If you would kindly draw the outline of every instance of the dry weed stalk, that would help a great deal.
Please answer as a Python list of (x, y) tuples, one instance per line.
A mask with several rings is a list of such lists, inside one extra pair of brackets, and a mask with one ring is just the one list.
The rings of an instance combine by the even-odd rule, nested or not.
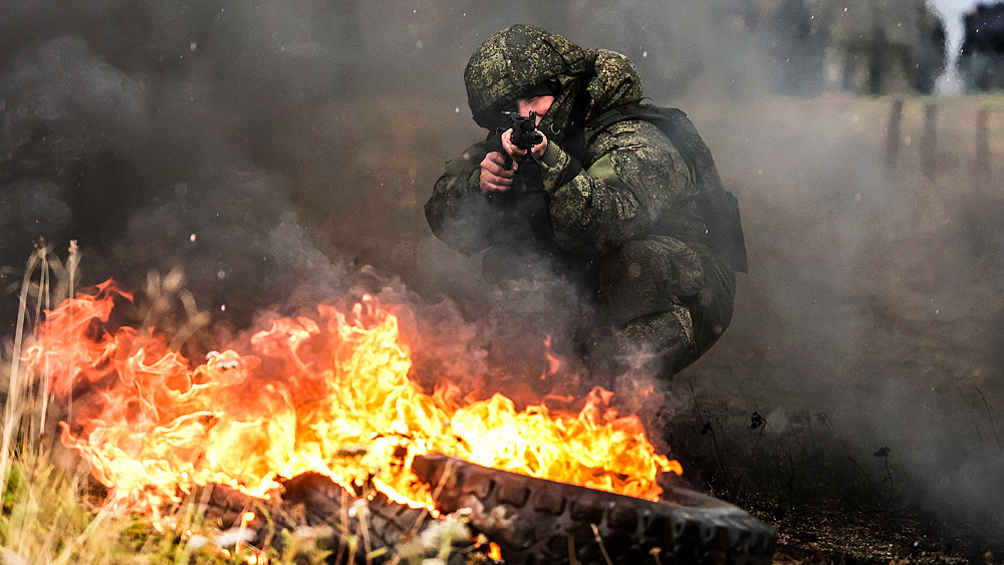
[[(37, 339), (36, 331), (46, 312), (72, 296), (78, 281), (79, 249), (73, 240), (65, 264), (44, 241), (39, 241), (28, 261), (20, 281), (9, 286), (7, 292), (18, 292), (19, 304), (15, 334), (4, 350), (11, 360), (0, 368), (0, 383), (6, 394), (0, 439), (0, 496), (3, 502), (0, 517), (0, 562), (11, 564), (46, 563), (57, 565), (92, 563), (197, 563), (225, 563), (218, 551), (200, 551), (198, 545), (185, 542), (181, 532), (208, 531), (212, 528), (203, 521), (208, 499), (187, 502), (172, 510), (180, 530), (161, 535), (136, 515), (123, 515), (120, 508), (104, 503), (96, 503), (86, 493), (90, 473), (82, 464), (74, 473), (66, 473), (53, 462), (49, 445), (40, 441), (47, 435), (50, 408), (49, 371), (46, 365), (29, 374), (21, 353)], [(162, 278), (152, 273), (148, 286), (154, 305), (146, 309), (146, 321), (154, 325), (170, 307), (172, 295), (177, 295), (187, 317), (171, 345), (182, 343), (209, 322), (209, 314), (197, 311), (193, 295), (182, 287), (185, 280), (179, 269)], [(72, 395), (67, 402), (67, 415), (73, 414)], [(143, 542), (138, 548), (128, 539), (138, 536)], [(272, 563), (293, 563), (279, 558)], [(5, 273), (17, 272), (5, 266)]]
[[(49, 388), (48, 367), (43, 367), (40, 387), (36, 386), (21, 364), (21, 353), (26, 345), (25, 340), (34, 341), (34, 329), (41, 320), (43, 304), (46, 311), (72, 294), (79, 264), (79, 250), (75, 240), (70, 243), (68, 260), (65, 264), (51, 253), (51, 248), (41, 239), (35, 246), (35, 250), (29, 258), (19, 288), (19, 304), (14, 340), (10, 353), (11, 360), (6, 377), (7, 391), (4, 412), (2, 438), (0, 442), (0, 493), (6, 492), (11, 464), (10, 456), (18, 439), (31, 445), (38, 445), (44, 432), (48, 414)], [(34, 299), (34, 318), (28, 318), (29, 298)], [(18, 289), (18, 283), (8, 288), (9, 293)], [(34, 412), (38, 414), (37, 420), (30, 418)], [(24, 427), (26, 417), (28, 426)]]
[[(36, 562), (57, 565), (92, 563), (199, 563), (216, 564), (245, 562), (239, 542), (229, 554), (214, 544), (232, 532), (219, 532), (204, 520), (212, 491), (210, 487), (165, 511), (178, 526), (172, 531), (158, 533), (144, 517), (125, 515), (117, 504), (96, 502), (85, 494), (90, 477), (85, 464), (80, 465), (75, 473), (67, 474), (49, 459), (52, 451), (38, 441), (46, 434), (50, 409), (49, 372), (47, 366), (29, 372), (20, 354), (37, 339), (35, 331), (47, 312), (71, 296), (78, 279), (79, 251), (74, 241), (65, 264), (42, 242), (27, 261), (23, 279), (8, 290), (19, 290), (19, 311), (14, 342), (9, 344), (10, 364), (6, 368), (7, 393), (0, 446), (0, 494), (3, 498), (3, 510), (0, 516), (0, 563), (21, 565)], [(176, 351), (210, 322), (210, 314), (197, 309), (193, 295), (184, 287), (185, 277), (179, 268), (164, 275), (151, 271), (133, 314), (140, 321), (140, 331), (161, 331), (172, 336), (169, 347)], [(396, 552), (395, 562), (401, 561), (402, 548), (371, 548), (366, 499), (352, 506), (343, 499), (342, 526), (349, 524), (347, 512), (357, 512), (359, 532), (342, 531), (336, 563), (354, 560), (361, 549), (367, 563), (389, 551)], [(445, 562), (457, 541), (470, 539), (465, 516), (452, 516), (427, 528), (422, 537), (416, 535), (427, 513), (416, 524), (412, 536), (423, 546), (408, 561), (432, 551), (434, 559)], [(268, 549), (268, 561), (274, 565), (326, 562), (332, 552), (319, 547), (299, 548), (294, 532), (287, 536), (284, 551)], [(66, 404), (67, 417), (73, 414), (72, 396)], [(453, 472), (452, 466), (443, 477), (444, 482)], [(441, 480), (436, 493), (445, 486)]]

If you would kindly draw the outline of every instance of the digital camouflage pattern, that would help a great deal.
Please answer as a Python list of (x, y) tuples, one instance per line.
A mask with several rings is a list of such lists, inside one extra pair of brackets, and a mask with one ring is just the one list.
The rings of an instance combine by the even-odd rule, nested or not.
[(530, 88), (551, 81), (557, 82), (555, 92), (568, 86), (570, 81), (585, 70), (585, 52), (565, 38), (531, 26), (515, 25), (494, 35), (482, 44), (472, 56), (465, 70), (464, 77), (470, 107), (476, 122), (483, 127), (494, 128), (497, 124), (499, 113), (504, 105), (510, 103)]
[[(638, 102), (642, 96), (641, 80), (629, 59), (607, 50), (581, 50), (563, 38), (529, 26), (514, 26), (493, 36), (475, 52), (465, 74), (472, 111), (479, 124), (490, 124), (489, 112), (508, 104), (542, 79), (557, 85), (555, 102), (543, 118), (541, 128), (550, 141), (540, 160), (541, 199), (522, 205), (545, 210), (546, 230), (534, 229), (520, 205), (487, 198), (480, 193), (480, 164), (488, 152), (499, 150), (495, 132), (448, 163), (424, 209), (433, 232), (454, 249), (468, 255), (488, 249), (483, 262), (486, 279), (527, 278), (541, 265), (572, 279), (597, 301), (612, 332), (597, 355), (614, 360), (642, 348), (658, 360), (656, 371), (668, 377), (694, 360), (716, 341), (730, 321), (735, 282), (731, 267), (711, 251), (707, 223), (697, 202), (697, 190), (687, 160), (659, 128), (647, 121), (627, 118), (593, 131), (588, 123), (611, 109)], [(515, 53), (525, 45), (539, 47), (540, 53)]]

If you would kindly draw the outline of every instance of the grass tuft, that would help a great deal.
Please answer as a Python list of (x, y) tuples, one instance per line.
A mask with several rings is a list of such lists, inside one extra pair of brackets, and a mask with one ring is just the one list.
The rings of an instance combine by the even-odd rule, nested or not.
[[(91, 477), (87, 465), (56, 441), (55, 420), (72, 412), (72, 398), (66, 406), (50, 407), (49, 373), (29, 374), (20, 354), (37, 339), (36, 330), (46, 312), (70, 297), (77, 280), (78, 251), (74, 243), (65, 264), (41, 241), (28, 261), (21, 282), (7, 290), (19, 292), (20, 304), (15, 337), (5, 345), (8, 362), (0, 363), (0, 393), (5, 393), (0, 445), (0, 565), (148, 564), (153, 565), (289, 565), (355, 562), (361, 554), (367, 564), (394, 552), (394, 562), (413, 564), (446, 563), (457, 546), (472, 542), (466, 516), (454, 515), (426, 527), (410, 546), (371, 548), (365, 498), (341, 504), (360, 518), (361, 530), (357, 536), (335, 527), (303, 527), (279, 532), (276, 547), (256, 548), (247, 544), (254, 536), (243, 527), (222, 531), (218, 523), (205, 520), (211, 489), (202, 489), (168, 512), (173, 529), (160, 532), (150, 518), (114, 505), (115, 497)], [(131, 316), (144, 322), (138, 327), (160, 329), (173, 336), (171, 349), (179, 350), (209, 324), (209, 314), (198, 310), (180, 269), (163, 276), (155, 272), (149, 273), (145, 292)]]

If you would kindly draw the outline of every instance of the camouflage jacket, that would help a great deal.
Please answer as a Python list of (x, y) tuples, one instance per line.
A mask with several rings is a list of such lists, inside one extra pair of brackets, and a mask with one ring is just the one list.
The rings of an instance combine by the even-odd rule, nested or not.
[(475, 144), (447, 164), (424, 210), (433, 233), (455, 250), (470, 255), (496, 245), (529, 246), (593, 258), (605, 256), (628, 241), (643, 239), (649, 235), (669, 235), (689, 243), (706, 244), (707, 228), (696, 203), (697, 190), (683, 156), (654, 124), (640, 119), (626, 119), (597, 130), (589, 127), (589, 121), (616, 107), (636, 102), (641, 98), (640, 81), (628, 61), (616, 53), (601, 51), (594, 53), (596, 76), (587, 85), (590, 107), (582, 136), (565, 135), (559, 140), (550, 140), (540, 162), (548, 225), (544, 239), (528, 232), (519, 216), (505, 213), (504, 206), (480, 193), (480, 163), (489, 151), (497, 150), (494, 133), (486, 140)]
[[(556, 142), (550, 142), (540, 161), (553, 241), (558, 250), (591, 256), (604, 256), (631, 240), (643, 239), (647, 234), (672, 236), (687, 242), (704, 243), (706, 227), (695, 202), (696, 190), (683, 156), (652, 123), (639, 120), (625, 120), (587, 137), (582, 156), (573, 155)], [(445, 174), (436, 182), (433, 195), (424, 208), (433, 232), (451, 247), (468, 255), (497, 244), (530, 244), (518, 226), (506, 225), (513, 218), (498, 213), (498, 206), (480, 193), (480, 163), (493, 145), (489, 140), (471, 146), (461, 156), (447, 163)]]

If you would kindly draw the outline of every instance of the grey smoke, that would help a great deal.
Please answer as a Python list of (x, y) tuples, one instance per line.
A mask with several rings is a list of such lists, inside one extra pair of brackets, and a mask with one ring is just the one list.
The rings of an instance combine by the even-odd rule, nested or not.
[[(432, 239), (423, 226), (400, 221), (407, 202), (422, 204), (444, 162), (485, 133), (472, 127), (460, 75), (472, 50), (490, 34), (514, 22), (541, 24), (589, 48), (607, 47), (631, 56), (655, 102), (679, 101), (712, 147), (726, 182), (740, 196), (752, 261), (751, 276), (741, 277), (735, 324), (707, 357), (678, 379), (751, 411), (757, 407), (779, 431), (792, 411), (827, 412), (863, 464), (885, 442), (922, 507), (992, 530), (1000, 525), (1001, 444), (996, 410), (1004, 401), (999, 389), (982, 387), (1001, 372), (958, 378), (957, 355), (934, 367), (900, 362), (915, 352), (864, 341), (876, 310), (856, 285), (855, 269), (868, 267), (876, 243), (873, 217), (908, 208), (884, 175), (875, 147), (862, 143), (841, 109), (806, 118), (795, 132), (768, 112), (778, 63), (746, 43), (742, 51), (724, 49), (701, 2), (607, 1), (405, 3), (290, 1), (0, 0), (0, 266), (23, 265), (33, 241), (45, 236), (60, 251), (75, 237), (83, 247), (85, 285), (115, 276), (127, 287), (140, 287), (148, 271), (183, 267), (200, 307), (222, 320), (251, 321), (257, 311), (295, 295), (306, 299), (338, 294), (355, 268), (376, 256), (429, 297), (477, 297), (476, 268)], [(429, 384), (444, 373), (459, 380), (492, 371), (477, 319), (436, 302), (409, 324), (426, 330), (421, 346), (451, 352), (445, 359), (418, 353), (416, 367)], [(322, 230), (296, 213), (304, 188), (290, 185), (299, 166), (319, 178), (307, 211), (327, 220)], [(4, 331), (13, 323), (13, 298), (4, 295), (0, 316)], [(943, 264), (937, 273), (969, 273), (973, 266), (961, 259)], [(382, 120), (386, 101), (413, 103), (408, 110)], [(431, 123), (456, 135), (437, 137), (418, 128)], [(527, 308), (541, 320), (552, 305), (533, 302)], [(994, 347), (988, 339), (971, 347), (974, 359)], [(997, 265), (1004, 249), (989, 247), (986, 262)], [(327, 244), (325, 229), (342, 234), (335, 250)], [(961, 339), (943, 347), (962, 351)], [(320, 108), (342, 112), (320, 118)], [(974, 386), (986, 392), (987, 410)], [(964, 276), (945, 276), (961, 286)]]
[[(253, 5), (227, 4), (242, 27), (222, 25), (209, 4), (115, 2), (65, 9), (80, 20), (74, 24), (58, 3), (39, 3), (32, 9), (19, 10), (22, 22), (42, 33), (57, 31), (63, 34), (10, 46), (0, 77), (0, 121), (4, 130), (0, 148), (0, 193), (9, 207), (5, 210), (1, 261), (7, 265), (23, 264), (33, 241), (44, 236), (64, 254), (68, 238), (81, 240), (86, 283), (114, 276), (126, 286), (138, 286), (151, 268), (164, 272), (180, 265), (204, 307), (231, 305), (230, 317), (247, 319), (254, 310), (283, 299), (299, 285), (334, 288), (341, 284), (342, 270), (318, 251), (296, 216), (282, 182), (255, 162), (249, 152), (245, 128), (275, 117), (261, 110), (270, 105), (280, 117), (286, 109), (279, 98), (291, 94), (280, 71), (282, 52), (260, 46), (274, 38), (278, 24), (292, 26), (281, 10), (264, 16), (272, 33), (240, 35), (264, 22), (241, 19), (254, 12)], [(275, 79), (274, 88), (255, 90)], [(8, 299), (5, 320), (12, 309)]]

